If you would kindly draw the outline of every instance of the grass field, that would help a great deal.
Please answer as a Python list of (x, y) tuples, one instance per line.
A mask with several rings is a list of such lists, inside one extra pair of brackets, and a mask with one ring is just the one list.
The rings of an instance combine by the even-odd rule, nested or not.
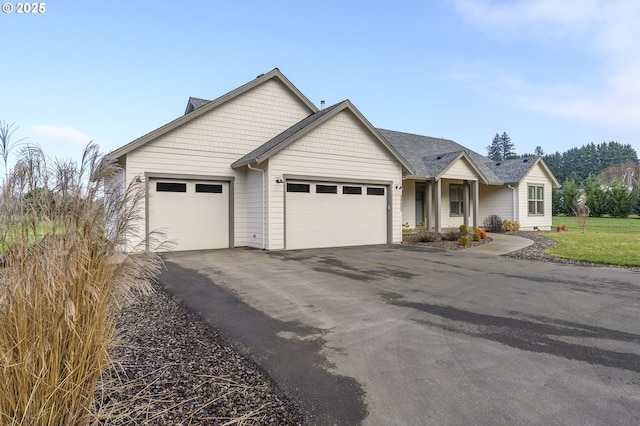
[(544, 234), (559, 243), (545, 252), (551, 255), (581, 261), (603, 264), (636, 267), (640, 267), (640, 218), (619, 219), (615, 218), (588, 218), (584, 234), (573, 217), (553, 217), (553, 229), (557, 226), (566, 225), (567, 231)]

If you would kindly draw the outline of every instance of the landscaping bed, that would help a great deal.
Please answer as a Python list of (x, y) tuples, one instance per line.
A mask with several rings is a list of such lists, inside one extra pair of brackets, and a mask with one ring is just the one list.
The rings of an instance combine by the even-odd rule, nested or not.
[(473, 234), (468, 234), (466, 246), (459, 243), (460, 232), (454, 230), (450, 231), (445, 231), (440, 233), (434, 232), (429, 232), (422, 230), (411, 230), (413, 231), (403, 233), (402, 245), (403, 244), (440, 248), (450, 250), (464, 250), (464, 249), (486, 244), (492, 241), (490, 237), (476, 241), (472, 239)]

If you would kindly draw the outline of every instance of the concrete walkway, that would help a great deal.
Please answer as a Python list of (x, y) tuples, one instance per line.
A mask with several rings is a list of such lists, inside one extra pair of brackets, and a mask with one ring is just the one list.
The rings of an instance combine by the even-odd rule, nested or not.
[(469, 248), (462, 251), (466, 253), (474, 253), (496, 255), (498, 256), (527, 247), (533, 244), (533, 240), (526, 238), (510, 235), (494, 233), (489, 233), (488, 236), (493, 240), (489, 243)]

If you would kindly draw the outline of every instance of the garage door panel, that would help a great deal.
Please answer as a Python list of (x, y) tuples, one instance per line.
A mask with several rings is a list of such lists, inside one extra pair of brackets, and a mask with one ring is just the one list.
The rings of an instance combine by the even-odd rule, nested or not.
[[(166, 240), (173, 243), (172, 250), (191, 250), (221, 248), (229, 247), (229, 182), (174, 181), (163, 179), (154, 179), (150, 181), (149, 202), (149, 227), (151, 231), (159, 231), (164, 233)], [(166, 191), (172, 185), (161, 185), (172, 182), (181, 182), (186, 184), (186, 190), (182, 192)], [(222, 192), (196, 192), (196, 184), (199, 191), (206, 191), (219, 190)], [(157, 191), (162, 187), (165, 191)], [(174, 189), (180, 189), (178, 185)]]
[[(337, 193), (316, 193), (316, 185), (325, 185), (305, 182), (310, 185), (309, 192), (286, 192), (286, 245), (288, 249), (374, 244), (382, 244), (387, 242), (387, 205), (386, 188), (378, 189), (385, 195), (367, 195), (367, 185), (345, 184), (338, 184)], [(361, 194), (343, 194), (343, 186), (361, 187)]]

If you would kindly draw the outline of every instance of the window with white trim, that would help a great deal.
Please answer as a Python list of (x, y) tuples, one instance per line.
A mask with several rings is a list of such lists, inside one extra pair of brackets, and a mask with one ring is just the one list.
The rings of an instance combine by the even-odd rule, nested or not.
[(450, 216), (463, 216), (464, 208), (464, 186), (460, 184), (450, 184), (449, 187), (450, 214)]
[(528, 185), (528, 214), (533, 215), (544, 216), (544, 186), (540, 185)]

